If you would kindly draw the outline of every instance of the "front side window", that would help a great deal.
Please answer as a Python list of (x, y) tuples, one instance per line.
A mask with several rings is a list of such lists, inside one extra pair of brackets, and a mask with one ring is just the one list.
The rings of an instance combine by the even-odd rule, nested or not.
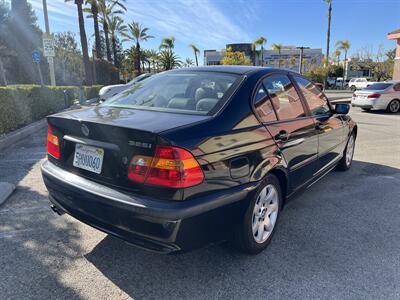
[(294, 86), (290, 80), (287, 75), (272, 75), (263, 80), (263, 84), (271, 100), (280, 121), (281, 120), (285, 120), (292, 119), (306, 116), (299, 96)]
[(302, 77), (295, 76), (294, 79), (300, 88), (308, 105), (312, 115), (321, 115), (326, 114), (330, 112), (330, 108), (328, 104), (327, 99), (321, 90), (316, 87), (313, 83), (306, 79)]
[(220, 107), (227, 101), (228, 95), (235, 88), (236, 84), (240, 79), (240, 76), (221, 72), (168, 72), (151, 76), (145, 80), (138, 82), (131, 87), (106, 101), (101, 106), (107, 106), (140, 109), (164, 112), (173, 112), (193, 114), (207, 114), (215, 108)]
[(256, 93), (255, 96), (254, 104), (256, 113), (262, 122), (267, 122), (276, 121), (277, 119), (269, 97), (268, 96), (262, 84), (261, 84)]

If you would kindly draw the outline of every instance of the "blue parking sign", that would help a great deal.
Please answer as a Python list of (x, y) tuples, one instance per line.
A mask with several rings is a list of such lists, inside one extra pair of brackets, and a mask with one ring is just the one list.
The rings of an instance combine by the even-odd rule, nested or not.
[(33, 62), (38, 63), (40, 62), (40, 57), (41, 59), (40, 54), (40, 52), (36, 50), (32, 52), (32, 58)]

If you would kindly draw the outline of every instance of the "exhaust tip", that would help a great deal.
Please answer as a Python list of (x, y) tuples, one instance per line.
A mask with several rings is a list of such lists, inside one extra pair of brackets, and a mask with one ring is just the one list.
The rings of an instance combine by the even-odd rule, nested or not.
[(50, 206), (50, 207), (53, 211), (54, 212), (60, 216), (61, 216), (65, 213), (62, 211), (53, 204), (51, 205)]

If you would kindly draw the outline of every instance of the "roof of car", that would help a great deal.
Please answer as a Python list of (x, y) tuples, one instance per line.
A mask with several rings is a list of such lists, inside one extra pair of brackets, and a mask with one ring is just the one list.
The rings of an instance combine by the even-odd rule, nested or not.
[(171, 70), (175, 72), (186, 71), (203, 71), (218, 72), (222, 72), (240, 74), (246, 74), (255, 72), (260, 71), (267, 71), (271, 72), (278, 71), (288, 71), (288, 70), (272, 68), (267, 67), (251, 66), (226, 65), (217, 65), (213, 66), (208, 66), (194, 67), (177, 69)]

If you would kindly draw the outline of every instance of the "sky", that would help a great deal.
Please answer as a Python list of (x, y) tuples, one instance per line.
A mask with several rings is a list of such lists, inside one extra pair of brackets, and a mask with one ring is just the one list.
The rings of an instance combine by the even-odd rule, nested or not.
[[(267, 37), (266, 49), (274, 43), (315, 48), (322, 48), (325, 54), (327, 23), (327, 4), (321, 0), (126, 0), (125, 4), (128, 9), (124, 17), (127, 23), (134, 21), (138, 22), (149, 28), (149, 33), (155, 37), (141, 44), (142, 48), (157, 49), (162, 38), (172, 36), (176, 38), (175, 50), (182, 60), (188, 57), (193, 58), (193, 54), (188, 45), (195, 44), (201, 50), (200, 63), (202, 63), (203, 50), (210, 49), (221, 50), (228, 43), (244, 43), (253, 41), (260, 36)], [(395, 42), (386, 40), (387, 33), (400, 28), (400, 0), (332, 0), (331, 52), (333, 51), (337, 40), (348, 39), (351, 43), (350, 55), (364, 48), (377, 51), (380, 45), (389, 50), (395, 48)], [(62, 0), (47, 0), (48, 6), (50, 28), (51, 32), (71, 31), (79, 35), (79, 31), (76, 7), (73, 1), (66, 3)], [(42, 0), (28, 0), (32, 5), (37, 15), (40, 27), (44, 30), (44, 22)], [(90, 46), (94, 43), (92, 19), (85, 19), (86, 31)], [(123, 48), (130, 46), (128, 41)]]

